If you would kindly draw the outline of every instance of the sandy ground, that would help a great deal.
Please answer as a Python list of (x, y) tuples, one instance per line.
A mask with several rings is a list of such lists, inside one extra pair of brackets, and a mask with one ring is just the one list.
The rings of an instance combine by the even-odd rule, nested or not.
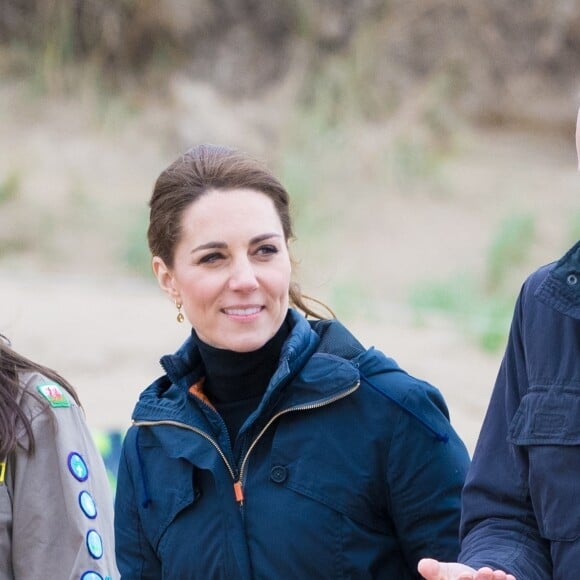
[[(93, 429), (123, 429), (128, 426), (132, 409), (141, 389), (162, 372), (157, 362), (161, 354), (175, 350), (189, 330), (175, 321), (174, 307), (154, 284), (136, 280), (118, 280), (61, 275), (53, 278), (46, 276), (8, 275), (0, 273), (1, 300), (0, 313), (4, 331), (12, 338), (14, 346), (31, 356), (56, 368), (76, 386), (85, 407), (89, 424)], [(419, 329), (409, 323), (402, 309), (390, 322), (375, 326), (366, 321), (349, 321), (349, 326), (366, 346), (374, 345), (394, 358), (409, 372), (438, 386), (448, 402), (454, 426), (472, 451), (501, 356), (487, 355), (473, 345), (466, 344), (465, 337), (453, 328), (442, 324)]]

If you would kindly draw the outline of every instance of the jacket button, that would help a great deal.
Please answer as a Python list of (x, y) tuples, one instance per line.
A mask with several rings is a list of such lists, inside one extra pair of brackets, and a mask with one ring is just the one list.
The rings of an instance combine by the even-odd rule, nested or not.
[(569, 274), (567, 277), (567, 281), (568, 285), (573, 286), (575, 286), (578, 282), (578, 278), (576, 274)]
[(278, 483), (282, 483), (286, 480), (287, 476), (287, 471), (286, 467), (282, 466), (272, 466), (270, 477), (273, 482)]

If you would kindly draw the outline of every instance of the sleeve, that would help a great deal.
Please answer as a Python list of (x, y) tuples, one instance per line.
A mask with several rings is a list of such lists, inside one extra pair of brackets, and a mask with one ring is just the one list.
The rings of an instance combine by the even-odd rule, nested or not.
[[(447, 408), (440, 392), (429, 384), (417, 382), (409, 388), (397, 421), (389, 454), (388, 471), (391, 512), (404, 555), (410, 569), (416, 570), (419, 559), (428, 555), (444, 561), (454, 561), (459, 552), (459, 528), (461, 492), (469, 465), (468, 453), (462, 441), (450, 425)], [(438, 438), (434, 432), (440, 433)]]
[[(134, 473), (140, 463), (136, 462), (137, 467), (133, 470), (130, 458), (132, 449), (136, 451), (137, 439), (137, 427), (132, 427), (128, 432), (123, 443), (123, 449), (118, 469), (117, 490), (115, 501), (115, 532), (117, 556), (117, 563), (123, 580), (157, 580), (162, 577), (161, 563), (145, 535), (138, 510), (138, 495), (135, 489), (134, 478), (144, 477), (141, 473)], [(141, 501), (147, 501), (144, 497)]]
[(508, 442), (509, 427), (520, 404), (522, 395), (528, 390), (528, 381), (525, 351), (522, 338), (522, 325), (525, 295), (523, 290), (517, 302), (507, 346), (476, 448), (463, 495), (461, 532), (462, 548), (459, 561), (475, 568), (486, 566), (504, 570), (521, 579), (532, 580), (552, 577), (549, 544), (540, 537), (528, 489), (528, 457), (525, 447), (512, 445)]
[(111, 493), (103, 462), (97, 451), (85, 422), (82, 410), (72, 402), (53, 409), (47, 405), (33, 417), (31, 422), (35, 441), (35, 452), (29, 456), (23, 448), (17, 451), (12, 462), (13, 470), (12, 561), (15, 580), (35, 580), (45, 578), (96, 580), (100, 578), (111, 580), (118, 578), (114, 555), (113, 508)]

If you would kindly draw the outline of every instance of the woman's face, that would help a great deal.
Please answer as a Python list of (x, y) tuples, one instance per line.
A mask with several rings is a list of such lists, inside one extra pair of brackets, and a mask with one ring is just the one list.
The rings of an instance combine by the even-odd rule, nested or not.
[(291, 264), (281, 222), (271, 199), (261, 192), (248, 189), (236, 189), (225, 191), (210, 191), (189, 206), (182, 215), (182, 237), (175, 250), (173, 266), (170, 270), (158, 256), (153, 259), (153, 267), (161, 287), (176, 301), (182, 303), (185, 314), (201, 340), (214, 347), (240, 352), (256, 351), (275, 335), (285, 318), (289, 303)]

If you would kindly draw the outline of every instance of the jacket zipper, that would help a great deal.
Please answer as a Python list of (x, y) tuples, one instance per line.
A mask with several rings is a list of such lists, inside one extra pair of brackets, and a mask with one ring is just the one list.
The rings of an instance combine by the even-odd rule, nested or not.
[(249, 456), (258, 442), (273, 422), (283, 415), (292, 412), (310, 410), (322, 407), (346, 397), (358, 389), (361, 381), (357, 381), (352, 387), (345, 391), (328, 399), (314, 403), (300, 405), (283, 410), (278, 413), (271, 418), (253, 441), (245, 455), (241, 463), (238, 481), (233, 484), (236, 491), (236, 498), (242, 508), (244, 498), (243, 489), (243, 485), (245, 469)]
[(205, 432), (189, 425), (176, 421), (169, 420), (149, 421), (134, 421), (132, 425), (139, 426), (171, 425), (189, 430), (198, 434), (211, 443), (217, 451), (221, 457), (232, 478), (233, 484), (234, 495), (241, 508), (243, 508), (244, 497), (243, 486), (243, 479), (248, 458), (255, 446), (275, 420), (285, 414), (292, 412), (316, 409), (328, 405), (349, 395), (358, 389), (361, 381), (357, 381), (352, 387), (345, 391), (328, 399), (308, 404), (295, 406), (281, 411), (273, 416), (262, 429), (258, 435), (253, 441), (243, 458), (240, 468), (239, 475), (236, 479), (235, 471), (217, 442)]
[(159, 420), (157, 421), (133, 421), (133, 426), (144, 426), (169, 425), (179, 427), (197, 433), (211, 443), (215, 448), (223, 460), (233, 480), (236, 481), (235, 473), (222, 450), (217, 442), (203, 431), (189, 425), (177, 421), (167, 420)]

